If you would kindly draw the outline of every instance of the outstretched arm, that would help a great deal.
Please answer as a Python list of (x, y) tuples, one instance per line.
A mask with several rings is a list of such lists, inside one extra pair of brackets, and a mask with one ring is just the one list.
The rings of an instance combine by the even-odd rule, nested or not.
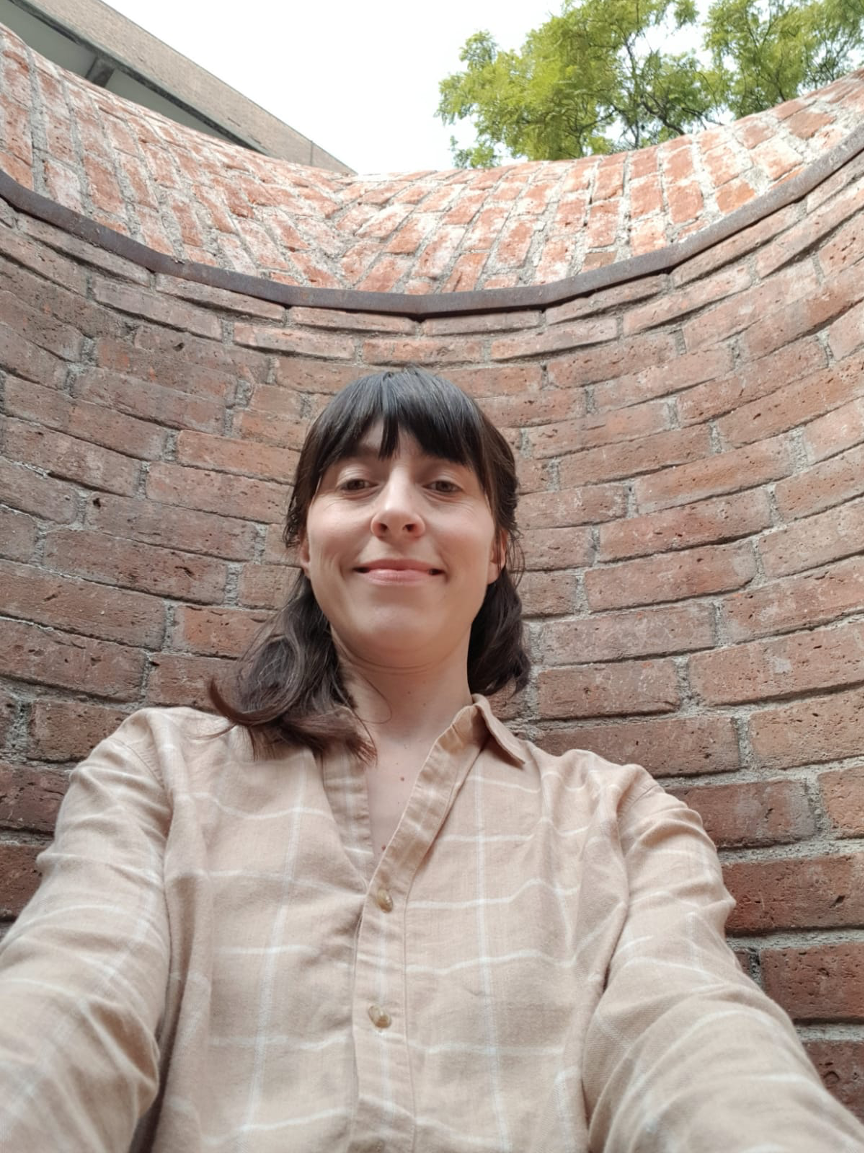
[(162, 880), (163, 849), (170, 813), (162, 785), (147, 758), (146, 728), (136, 714), (75, 770), (60, 812), (54, 844), (39, 857), (43, 883), (0, 947), (0, 1150), (127, 1150), (137, 1122), (153, 1101), (158, 1087), (158, 1052), (155, 1036), (164, 1005), (168, 972), (169, 936)]
[(620, 817), (621, 847), (630, 890), (629, 912), (609, 969), (606, 987), (587, 1035), (583, 1080), (590, 1123), (589, 1143), (592, 1150), (631, 1151), (864, 1151), (864, 1129), (823, 1087), (786, 1014), (742, 973), (722, 934), (733, 901), (723, 886), (719, 860), (695, 813), (653, 784), (631, 801)]

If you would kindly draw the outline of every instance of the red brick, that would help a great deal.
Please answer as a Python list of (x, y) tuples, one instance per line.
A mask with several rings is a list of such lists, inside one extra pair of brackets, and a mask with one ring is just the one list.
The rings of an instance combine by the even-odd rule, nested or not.
[[(50, 227), (25, 216), (20, 216), (20, 232), (0, 227), (0, 252), (35, 273), (82, 297), (86, 290), (86, 277), (78, 262), (82, 258), (80, 250), (72, 250), (73, 261), (52, 250), (57, 246), (53, 233), (47, 235), (45, 230)], [(9, 265), (3, 265), (10, 274), (11, 283), (17, 283), (19, 274)], [(47, 240), (50, 247), (33, 241)]]
[(670, 712), (678, 707), (680, 700), (674, 663), (668, 660), (635, 661), (565, 667), (541, 671), (537, 680), (539, 709), (544, 718), (585, 718), (627, 714)]
[(36, 543), (37, 525), (33, 519), (25, 514), (7, 509), (0, 509), (0, 555), (12, 560), (25, 561), (31, 557)]
[(576, 662), (616, 661), (621, 659), (669, 654), (710, 647), (713, 643), (713, 613), (708, 604), (691, 604), (653, 609), (591, 615), (570, 621), (552, 622), (543, 627), (542, 641), (544, 661), (550, 665), (572, 664)]
[(238, 599), (242, 605), (273, 610), (280, 608), (284, 605), (299, 570), (290, 566), (283, 560), (285, 553), (283, 545), (278, 564), (245, 564), (238, 580)]
[(630, 228), (630, 255), (636, 256), (662, 248), (666, 245), (667, 237), (667, 224), (663, 218), (657, 217), (648, 220), (632, 224)]
[[(568, 421), (562, 421), (529, 431), (528, 438), (535, 456), (544, 457), (600, 445), (643, 437), (667, 429), (667, 417), (665, 401), (653, 401), (605, 414), (592, 414)], [(565, 397), (574, 395), (572, 390), (558, 390), (559, 394)], [(550, 389), (539, 393), (540, 399), (548, 394)]]
[(522, 603), (523, 612), (526, 618), (549, 616), (559, 616), (572, 613), (575, 605), (576, 587), (575, 578), (569, 574), (557, 572), (548, 573), (536, 571), (524, 572), (519, 584), (519, 593)]
[(620, 199), (593, 204), (589, 210), (584, 232), (586, 249), (604, 248), (614, 244), (617, 238), (618, 223), (621, 212), (621, 206)]
[(743, 179), (733, 179), (717, 190), (716, 197), (719, 210), (724, 215), (728, 214), (743, 206), (756, 196), (756, 191), (750, 183)]
[(582, 391), (546, 389), (536, 393), (532, 393), (521, 396), (508, 396), (483, 399), (481, 408), (498, 428), (520, 429), (533, 426), (558, 427), (555, 423), (582, 416), (585, 411), (585, 398)]
[(779, 509), (786, 518), (792, 519), (826, 509), (864, 493), (864, 446), (857, 446), (812, 468), (804, 470), (778, 484), (775, 489)]
[(835, 835), (842, 838), (864, 836), (864, 766), (855, 766), (847, 769), (823, 772), (819, 775), (818, 780), (823, 805), (834, 827)]
[(297, 354), (305, 356), (317, 356), (341, 360), (354, 358), (355, 342), (353, 337), (336, 333), (310, 331), (298, 328), (283, 328), (259, 326), (237, 323), (234, 327), (234, 338), (236, 343), (282, 354)]
[(11, 415), (53, 428), (69, 435), (119, 452), (127, 456), (148, 459), (158, 459), (164, 450), (166, 437), (165, 431), (157, 425), (145, 422), (100, 405), (72, 402), (68, 397), (54, 389), (46, 388), (8, 376), (5, 390), (6, 411)]
[(545, 460), (538, 460), (517, 455), (516, 464), (519, 494), (523, 496), (528, 493), (539, 492), (546, 492), (554, 487), (554, 476), (553, 463)]
[(853, 690), (819, 697), (757, 712), (749, 718), (750, 737), (754, 752), (760, 764), (772, 768), (783, 768), (861, 756), (861, 717), (864, 712), (864, 690)]
[(263, 382), (269, 379), (273, 357), (249, 349), (233, 347), (141, 323), (136, 329), (133, 340), (96, 340), (96, 363), (101, 367), (115, 370), (144, 380), (154, 381), (181, 392), (206, 395), (220, 400), (231, 394), (237, 379), (253, 382)]
[(163, 505), (155, 501), (106, 495), (90, 497), (86, 507), (86, 526), (114, 537), (129, 538), (150, 544), (236, 560), (246, 560), (253, 552), (257, 529), (250, 522), (224, 516)]
[(659, 175), (653, 174), (639, 179), (631, 180), (629, 187), (630, 210), (631, 220), (657, 212), (661, 212), (663, 208), (662, 192)]
[(9, 843), (0, 843), (0, 876), (3, 880), (0, 892), (0, 917), (14, 917), (18, 915), (38, 888), (41, 876), (36, 866), (36, 857), (44, 846), (31, 844), (20, 845)]
[(44, 310), (35, 307), (20, 299), (14, 292), (0, 290), (0, 320), (24, 340), (32, 341), (34, 345), (66, 361), (76, 361), (80, 359), (83, 337), (79, 331), (72, 326), (45, 314)]
[(130, 458), (75, 438), (22, 421), (7, 419), (4, 436), (4, 451), (7, 457), (44, 470), (54, 476), (76, 482), (91, 488), (126, 494), (134, 492), (138, 485), (139, 463)]
[(863, 1122), (864, 1120), (864, 1047), (864, 1041), (853, 1039), (836, 1039), (826, 1040), (806, 1039), (804, 1043), (805, 1049), (828, 1090)]
[(733, 784), (702, 786), (675, 792), (686, 804), (697, 811), (702, 818), (706, 831), (719, 848), (755, 847), (788, 843), (812, 836), (816, 829), (814, 817), (810, 808), (804, 783), (779, 780), (766, 782), (737, 782)]
[(691, 287), (679, 289), (631, 311), (624, 317), (624, 331), (627, 336), (678, 318), (732, 294), (742, 291), (750, 285), (751, 277), (745, 265), (738, 264), (696, 282)]
[[(596, 409), (602, 411), (641, 402), (653, 397), (665, 397), (691, 386), (707, 381), (706, 390), (714, 390), (717, 386), (716, 378), (730, 371), (732, 366), (731, 348), (723, 345), (696, 353), (679, 355), (665, 364), (652, 367), (595, 385), (593, 390)], [(688, 397), (691, 393), (684, 393), (683, 397)]]
[(137, 695), (144, 664), (144, 652), (100, 639), (98, 640), (18, 621), (10, 621), (4, 625), (4, 644), (0, 657), (0, 672), (6, 676), (80, 691), (83, 687), (89, 693), (100, 696), (128, 699)]
[(49, 698), (33, 701), (30, 716), (30, 735), (28, 749), (30, 756), (46, 761), (65, 761), (80, 760), (89, 754), (96, 744), (115, 730), (126, 715), (124, 711), (83, 701), (67, 701)]
[(556, 570), (584, 566), (590, 564), (593, 557), (593, 542), (590, 528), (547, 528), (541, 529), (532, 527), (524, 530), (521, 535), (520, 543), (524, 556), (526, 570)]
[(363, 361), (370, 364), (420, 364), (435, 365), (484, 360), (483, 343), (480, 339), (460, 339), (456, 337), (452, 339), (438, 338), (412, 338), (396, 339), (376, 338), (365, 341), (363, 347)]
[(693, 463), (679, 465), (636, 480), (634, 490), (638, 508), (645, 513), (705, 499), (712, 496), (740, 491), (788, 475), (794, 467), (786, 438), (779, 437), (742, 448), (706, 457)]
[(488, 259), (488, 254), (485, 250), (480, 252), (464, 252), (457, 257), (447, 278), (440, 287), (440, 291), (445, 292), (470, 291), (477, 287), (478, 280)]
[(420, 335), (424, 337), (443, 336), (466, 333), (494, 333), (511, 330), (523, 330), (535, 328), (539, 325), (542, 315), (538, 310), (522, 310), (514, 312), (475, 314), (466, 314), (425, 321), (420, 326)]
[(848, 613), (864, 609), (864, 568), (858, 559), (852, 558), (823, 570), (772, 582), (755, 589), (740, 592), (724, 599), (722, 606), (726, 635), (733, 642), (779, 633), (792, 629), (824, 624)]
[(235, 664), (234, 659), (162, 653), (152, 657), (146, 700), (148, 705), (183, 705), (212, 711), (207, 690), (211, 677), (221, 684), (230, 678)]
[(77, 517), (78, 499), (77, 492), (73, 486), (44, 475), (35, 469), (0, 459), (0, 491), (3, 495), (3, 502), (23, 511), (48, 520), (64, 523), (72, 522)]
[(290, 450), (221, 437), (195, 431), (185, 430), (180, 432), (177, 443), (177, 459), (181, 464), (252, 476), (265, 477), (285, 483), (293, 477), (299, 456)]
[(675, 360), (677, 353), (673, 337), (667, 333), (659, 333), (627, 340), (619, 340), (595, 349), (587, 349), (576, 354), (550, 361), (548, 367), (549, 383), (555, 386), (570, 387), (608, 380), (631, 373), (643, 371), (652, 366), (666, 365)]
[(414, 333), (417, 323), (407, 318), (392, 315), (295, 306), (290, 309), (289, 320), (294, 325), (307, 327), (378, 333)]
[(526, 494), (520, 501), (520, 522), (534, 529), (571, 526), (607, 520), (623, 515), (626, 505), (626, 495), (623, 485), (605, 484), (567, 490)]
[(125, 413), (178, 428), (190, 428), (206, 431), (221, 431), (225, 404), (207, 397), (195, 396), (159, 384), (114, 373), (109, 370), (93, 368), (85, 370), (76, 383), (77, 394), (84, 400), (105, 406), (113, 406)]
[[(793, 343), (755, 362), (745, 362), (724, 378), (698, 385), (679, 396), (677, 402), (678, 413), (682, 424), (699, 423), (761, 397), (777, 388), (778, 384), (788, 384), (826, 366), (826, 354), (817, 337), (811, 336)], [(712, 349), (689, 355), (695, 358), (703, 358), (716, 351)]]
[(283, 306), (239, 293), (181, 278), (161, 274), (156, 277), (156, 288), (158, 292), (199, 304), (237, 314), (281, 322), (285, 316), (285, 310)]
[(811, 461), (818, 461), (834, 455), (840, 451), (864, 442), (864, 399), (859, 398), (813, 421), (803, 429), (803, 441)]
[(864, 623), (852, 623), (839, 626), (792, 634), (775, 639), (756, 641), (697, 655), (690, 659), (690, 680), (695, 692), (708, 704), (724, 704), (763, 700), (851, 685), (864, 680)]
[(85, 581), (61, 577), (34, 566), (0, 562), (0, 580), (3, 590), (2, 603), (5, 614), (41, 624), (139, 646), (154, 646), (161, 642), (164, 626), (164, 610), (160, 602), (148, 596)]
[(57, 387), (61, 386), (67, 369), (64, 362), (50, 353), (27, 340), (7, 324), (0, 323), (0, 367), (32, 381), (45, 383)]
[(243, 477), (201, 469), (195, 469), (172, 463), (158, 463), (151, 466), (147, 480), (146, 497), (165, 503), (246, 519), (267, 522), (281, 521), (287, 508), (289, 493), (288, 487), (275, 482)]
[(759, 540), (758, 547), (766, 575), (773, 577), (803, 571), (860, 552), (864, 535), (864, 501), (860, 499), (801, 520), (791, 525), (772, 531)]
[(723, 185), (733, 178), (740, 176), (746, 164), (729, 147), (722, 145), (718, 147), (701, 147), (703, 142), (699, 141), (704, 165), (709, 175), (712, 185), (716, 188)]
[(613, 154), (602, 159), (599, 164), (592, 197), (595, 202), (620, 196), (623, 190), (623, 183), (625, 156)]
[(535, 393), (539, 390), (542, 382), (542, 372), (539, 366), (530, 364), (503, 367), (447, 369), (444, 375), (453, 383), (480, 401), (481, 407), (485, 404), (484, 398), (506, 396), (521, 397), (526, 394)]
[(548, 731), (540, 738), (538, 745), (552, 753), (561, 754), (572, 748), (588, 749), (619, 764), (638, 763), (658, 777), (730, 772), (739, 768), (738, 743), (732, 719), (727, 717), (688, 716), (606, 724), (595, 727), (566, 728)]
[[(745, 356), (755, 359), (824, 325), (849, 309), (864, 297), (864, 276), (856, 265), (838, 275), (825, 285), (811, 285), (807, 293), (791, 292), (789, 300), (765, 315), (752, 326), (743, 338), (742, 350)], [(835, 355), (839, 360), (861, 342), (861, 310), (857, 310), (831, 328), (829, 340)], [(781, 273), (767, 281), (768, 286), (785, 274)], [(808, 282), (809, 278), (801, 271), (802, 284)], [(790, 271), (798, 271), (800, 266), (795, 264)]]
[(781, 929), (830, 928), (861, 925), (864, 915), (864, 854), (727, 863), (724, 870), (726, 885), (738, 902), (727, 923), (729, 933), (759, 933)]
[(620, 306), (653, 296), (662, 291), (667, 283), (666, 275), (655, 275), (641, 278), (592, 293), (586, 296), (581, 296), (560, 305), (547, 309), (545, 315), (547, 325), (553, 325), (598, 313), (611, 312)]
[(587, 450), (564, 457), (560, 463), (561, 484), (567, 487), (582, 484), (636, 476), (641, 473), (660, 469), (664, 466), (706, 457), (711, 453), (710, 433), (707, 427), (694, 427), (687, 429), (672, 429), (645, 437)]
[[(828, 341), (833, 354), (840, 361), (864, 344), (864, 303), (850, 309), (828, 328)], [(861, 270), (856, 268), (857, 272), (861, 275)]]
[(742, 404), (717, 422), (717, 428), (723, 441), (734, 446), (765, 439), (814, 419), (828, 410), (838, 407), (864, 392), (864, 357), (858, 357), (838, 364), (832, 365), (791, 384), (782, 384), (766, 397), (748, 404)]
[(592, 610), (619, 608), (671, 601), (734, 589), (746, 584), (755, 577), (755, 564), (751, 549), (744, 542), (725, 545), (711, 546), (657, 555), (593, 569), (585, 574), (586, 595)]
[[(820, 285), (811, 261), (779, 272), (764, 282), (757, 284), (684, 324), (683, 331), (686, 347), (690, 351), (721, 341), (746, 330), (755, 324), (761, 333), (764, 322), (761, 318), (771, 317), (774, 324), (802, 299), (811, 300), (820, 292)], [(789, 332), (787, 337), (758, 350), (748, 344), (749, 356), (754, 358), (790, 341), (802, 333)]]
[[(260, 384), (255, 384), (249, 398), (248, 407), (263, 416), (275, 415), (280, 418), (287, 418), (293, 425), (303, 427), (305, 436), (305, 424), (300, 417), (304, 406), (304, 395), (290, 388)], [(302, 445), (301, 437), (295, 447)]]
[(225, 607), (205, 607), (180, 605), (176, 608), (171, 638), (172, 647), (190, 652), (215, 656), (240, 656), (270, 618), (268, 613)]
[(767, 497), (762, 490), (752, 490), (736, 496), (717, 498), (667, 510), (624, 519), (603, 525), (600, 529), (598, 560), (608, 561), (735, 539), (758, 532), (770, 524), (770, 509)]
[(180, 303), (171, 298), (167, 299), (137, 286), (130, 286), (94, 277), (93, 291), (96, 300), (107, 306), (132, 315), (144, 317), (155, 322), (217, 340), (221, 339), (221, 324), (218, 318), (199, 309)]
[[(864, 254), (864, 222), (859, 211), (856, 216), (843, 227), (839, 229), (821, 249), (817, 259), (827, 278), (832, 278), (853, 264), (859, 262)], [(860, 209), (862, 187), (859, 183), (855, 191)]]
[(615, 317), (602, 316), (555, 326), (540, 333), (532, 332), (501, 338), (492, 342), (491, 353), (492, 360), (504, 360), (528, 356), (539, 356), (543, 354), (613, 340), (617, 334), (617, 321)]
[(794, 1020), (801, 1022), (816, 1021), (847, 1021), (864, 1022), (864, 942), (841, 942), (796, 947), (763, 949), (761, 953), (763, 982), (766, 992), (786, 1010)]
[(756, 274), (762, 279), (813, 247), (819, 239), (832, 231), (850, 216), (860, 212), (861, 202), (861, 187), (852, 187), (814, 211), (807, 213), (803, 218), (761, 249), (755, 259)]
[(88, 530), (61, 529), (48, 534), (45, 544), (45, 563), (58, 571), (110, 584), (181, 599), (206, 602), (220, 602), (224, 595), (227, 569), (225, 564), (196, 554), (161, 548), (139, 542), (115, 538)]
[(0, 826), (8, 829), (27, 830), (49, 833), (53, 831), (59, 807), (67, 786), (67, 776), (56, 771), (0, 763)]

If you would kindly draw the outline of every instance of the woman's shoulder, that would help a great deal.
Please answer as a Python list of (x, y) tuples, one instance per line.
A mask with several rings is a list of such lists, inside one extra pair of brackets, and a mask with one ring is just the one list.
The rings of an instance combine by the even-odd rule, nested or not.
[(217, 759), (229, 751), (236, 757), (248, 753), (248, 738), (244, 732), (223, 717), (187, 706), (143, 707), (132, 712), (94, 748), (91, 758), (98, 757), (100, 752), (111, 747), (123, 747), (134, 755), (159, 776), (164, 776), (166, 767), (176, 765), (178, 761)]
[(552, 751), (523, 738), (523, 744), (537, 773), (544, 778), (559, 778), (564, 788), (585, 790), (595, 801), (603, 800), (612, 803), (618, 811), (628, 808), (638, 800), (653, 797), (657, 799), (670, 797), (645, 768), (637, 763), (618, 763), (587, 749), (576, 746)]

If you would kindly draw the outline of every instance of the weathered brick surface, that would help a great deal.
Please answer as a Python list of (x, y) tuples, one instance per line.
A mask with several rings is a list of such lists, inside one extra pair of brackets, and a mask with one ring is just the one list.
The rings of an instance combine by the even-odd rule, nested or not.
[(3, 885), (0, 891), (0, 917), (17, 917), (38, 886), (40, 877), (36, 864), (36, 858), (42, 846), (30, 844), (19, 844), (0, 842), (0, 875), (3, 879)]
[(810, 836), (816, 831), (815, 819), (809, 804), (805, 787), (802, 782), (768, 781), (768, 782), (702, 786), (674, 792), (689, 806), (699, 812), (708, 833), (719, 847), (754, 847), (793, 842)]
[[(128, 106), (123, 122), (110, 114), (111, 93), (98, 96), (107, 128), (92, 115), (91, 89), (76, 77), (64, 79), (64, 129), (39, 110), (48, 155), (31, 151), (23, 100), (16, 123), (0, 114), (0, 166), (50, 196), (173, 256), (267, 277), (260, 298), (251, 279), (239, 294), (147, 269), (0, 205), (0, 359), (4, 426), (0, 467), (0, 556), (6, 606), (0, 673), (0, 823), (6, 824), (0, 905), (11, 914), (32, 886), (30, 841), (48, 834), (68, 766), (141, 704), (206, 706), (209, 677), (230, 677), (234, 658), (283, 602), (296, 571), (280, 540), (292, 471), (309, 425), (335, 391), (364, 372), (417, 362), (446, 375), (481, 401), (516, 452), (526, 576), (520, 586), (535, 669), (526, 693), (501, 703), (502, 714), (557, 753), (579, 746), (619, 761), (640, 761), (697, 807), (716, 842), (734, 852), (726, 870), (740, 902), (732, 927), (751, 936), (745, 952), (755, 977), (770, 973), (762, 935), (783, 931), (783, 950), (813, 950), (811, 928), (861, 944), (860, 859), (848, 851), (864, 833), (862, 802), (864, 457), (861, 160), (852, 158), (811, 192), (673, 268), (587, 291), (549, 307), (485, 308), (422, 320), (406, 314), (283, 306), (264, 299), (273, 282), (423, 294), (546, 283), (676, 244), (805, 166), (861, 121), (864, 75), (765, 114), (623, 157), (367, 179), (297, 169), (268, 180), (270, 161), (205, 139)], [(801, 1015), (840, 1014), (858, 988), (842, 966), (831, 967), (827, 995)], [(60, 89), (34, 55), (19, 69), (33, 68), (38, 92)], [(776, 987), (796, 998), (819, 967)], [(851, 1060), (833, 1070), (843, 1094), (857, 1075)], [(74, 113), (86, 149), (81, 167), (68, 127)], [(0, 113), (9, 76), (0, 66)]]
[(809, 947), (763, 950), (761, 956), (763, 978), (766, 992), (783, 1006), (793, 1019), (800, 1022), (825, 1021), (864, 1022), (864, 942), (845, 942)]
[(828, 856), (783, 858), (776, 860), (730, 862), (724, 868), (725, 882), (737, 902), (726, 927), (731, 933), (763, 932), (772, 930), (859, 926), (864, 916), (864, 854), (840, 854)]

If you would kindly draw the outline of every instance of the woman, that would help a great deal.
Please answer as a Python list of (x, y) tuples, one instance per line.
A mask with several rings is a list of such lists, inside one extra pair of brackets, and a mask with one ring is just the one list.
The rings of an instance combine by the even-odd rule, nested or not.
[(616, 766), (581, 750), (554, 758), (507, 731), (482, 695), (527, 682), (514, 566), (516, 479), (509, 446), (468, 397), (441, 379), (413, 371), (365, 377), (337, 395), (308, 433), (286, 526), (303, 571), (271, 634), (240, 667), (238, 685), (214, 699), (232, 725), (189, 709), (139, 710), (78, 767), (62, 809), (55, 844), (41, 857), (44, 884), (5, 942), (0, 1027), (2, 1149), (307, 1150), (857, 1150), (864, 1145), (862, 1128), (822, 1088), (785, 1015), (742, 975), (721, 933), (731, 902), (700, 820), (636, 766)]

